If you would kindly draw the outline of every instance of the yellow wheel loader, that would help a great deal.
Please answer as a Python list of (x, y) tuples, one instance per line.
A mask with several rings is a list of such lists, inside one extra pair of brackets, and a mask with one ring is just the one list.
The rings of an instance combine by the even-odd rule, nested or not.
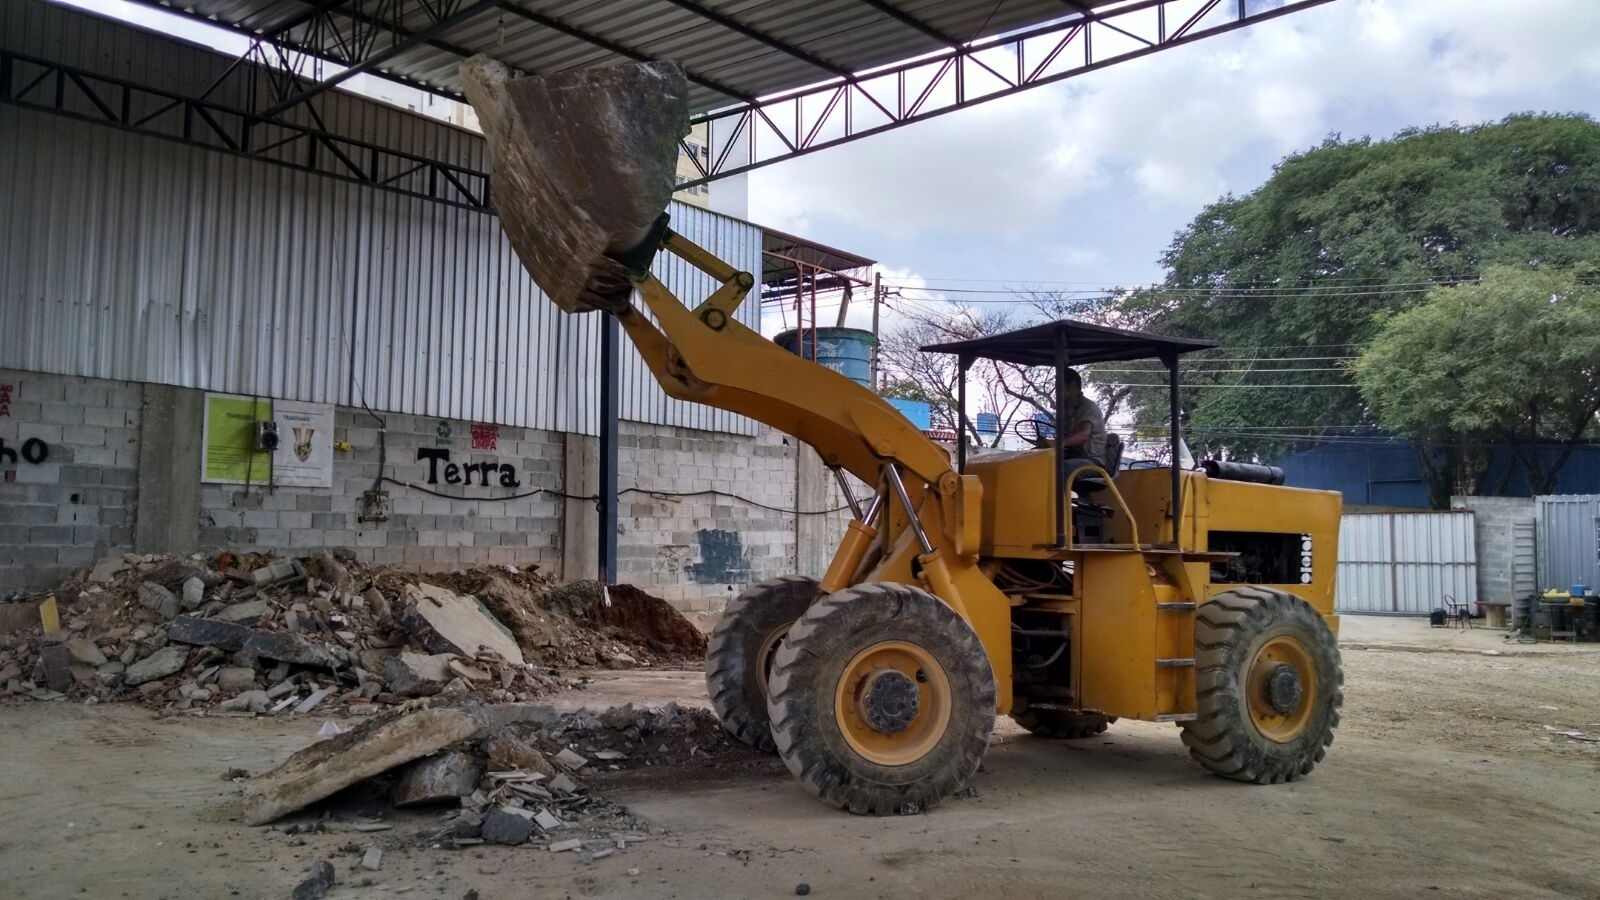
[[(1266, 467), (1210, 462), (1194, 472), (1179, 469), (1177, 365), (1180, 355), (1214, 345), (1067, 321), (926, 349), (955, 355), (963, 372), (979, 358), (1054, 369), (1059, 385), (1069, 365), (1153, 358), (1165, 363), (1171, 390), (1171, 464), (1149, 469), (1069, 462), (1054, 446), (967, 459), (962, 439), (953, 458), (871, 390), (768, 341), (733, 316), (755, 281), (672, 231), (664, 212), (674, 187), (677, 140), (687, 131), (687, 91), (682, 71), (664, 62), (513, 79), (500, 64), (480, 57), (463, 65), (464, 81), (490, 141), (497, 208), (512, 245), (548, 298), (567, 310), (615, 316), (667, 394), (755, 418), (814, 447), (851, 496), (845, 473), (870, 486), (821, 580), (792, 576), (757, 585), (732, 602), (712, 636), (706, 667), (710, 697), (727, 730), (754, 747), (777, 752), (809, 791), (830, 805), (868, 815), (925, 810), (960, 789), (975, 772), (1001, 715), (1043, 738), (1086, 738), (1121, 718), (1175, 723), (1198, 766), (1239, 782), (1274, 783), (1299, 779), (1321, 761), (1338, 720), (1342, 679), (1332, 608), (1340, 495), (1288, 488)], [(692, 307), (673, 295), (648, 269), (657, 253), (672, 254), (722, 285)], [(1066, 421), (1058, 388), (1055, 422)]]

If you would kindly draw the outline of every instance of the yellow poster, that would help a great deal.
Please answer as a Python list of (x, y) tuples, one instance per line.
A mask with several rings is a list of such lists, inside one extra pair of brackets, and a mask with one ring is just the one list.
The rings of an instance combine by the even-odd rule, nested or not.
[(271, 478), (271, 453), (255, 450), (255, 423), (273, 420), (271, 400), (220, 394), (207, 394), (205, 400), (202, 455), (202, 482), (268, 484)]

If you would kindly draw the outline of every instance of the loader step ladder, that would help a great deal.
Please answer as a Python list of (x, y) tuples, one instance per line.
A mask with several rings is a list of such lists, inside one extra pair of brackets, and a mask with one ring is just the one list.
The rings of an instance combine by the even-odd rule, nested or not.
[(1157, 699), (1156, 722), (1181, 722), (1193, 720), (1196, 662), (1194, 655), (1194, 623), (1197, 613), (1197, 603), (1189, 601), (1156, 602), (1157, 643), (1154, 663)]

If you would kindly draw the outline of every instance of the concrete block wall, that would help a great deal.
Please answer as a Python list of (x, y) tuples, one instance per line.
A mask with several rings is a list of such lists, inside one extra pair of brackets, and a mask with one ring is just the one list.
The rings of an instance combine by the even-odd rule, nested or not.
[[(335, 439), (349, 441), (351, 450), (335, 453), (332, 488), (252, 486), (205, 484), (200, 489), (200, 545), (205, 550), (343, 547), (367, 562), (436, 570), (483, 564), (513, 564), (558, 574), (561, 561), (560, 497), (535, 490), (561, 491), (563, 438), (559, 433), (505, 426), (498, 428), (494, 450), (473, 450), (471, 423), (395, 414), (385, 414), (381, 446), (379, 422), (363, 410), (339, 408), (335, 416)], [(419, 448), (449, 451), (452, 464), (491, 462), (514, 467), (518, 487), (501, 487), (493, 477), (489, 486), (445, 483), (439, 460), (436, 484), (428, 484), (431, 461), (417, 457)], [(376, 486), (390, 495), (390, 516), (382, 522), (361, 522), (362, 499), (380, 473), (415, 487), (385, 482)]]
[(89, 379), (41, 375), (0, 368), (0, 590), (32, 584), (49, 584), (111, 552), (127, 552), (133, 545), (132, 503), (139, 462), (139, 385)]
[(1514, 594), (1514, 546), (1512, 526), (1518, 522), (1533, 522), (1536, 518), (1535, 501), (1531, 498), (1509, 497), (1462, 496), (1451, 498), (1451, 508), (1471, 510), (1474, 515), (1478, 597), (1482, 600), (1510, 601)]
[[(46, 587), (114, 552), (295, 551), (345, 547), (366, 561), (435, 571), (487, 563), (533, 566), (562, 577), (593, 577), (594, 547), (563, 547), (593, 534), (592, 501), (562, 499), (561, 493), (591, 494), (593, 473), (566, 472), (571, 463), (592, 464), (594, 437), (499, 426), (494, 449), (473, 449), (472, 423), (384, 413), (384, 428), (365, 410), (337, 409), (334, 438), (351, 446), (335, 453), (331, 488), (200, 483), (200, 391), (0, 370), (0, 478), (0, 593)], [(810, 473), (808, 495), (797, 500), (797, 445), (771, 430), (751, 437), (624, 422), (619, 449), (619, 580), (639, 585), (685, 609), (715, 609), (756, 581), (802, 570), (796, 545), (816, 543), (804, 556), (825, 563), (845, 514), (797, 521), (792, 509), (832, 508), (841, 502), (831, 477)], [(492, 462), (515, 466), (518, 487), (428, 483), (430, 463), (417, 455), (419, 450), (448, 450), (453, 464)], [(362, 497), (381, 473), (403, 484), (381, 483), (390, 498), (390, 516), (383, 522), (361, 522)], [(29, 453), (46, 448), (40, 463), (27, 462), (22, 445), (30, 440)]]
[[(752, 438), (673, 427), (624, 422), (619, 443), (619, 497), (618, 579), (647, 589), (685, 609), (716, 609), (752, 583), (795, 571), (796, 525), (792, 512), (796, 503), (794, 442), (771, 430)], [(774, 509), (767, 509), (735, 498), (741, 497)]]

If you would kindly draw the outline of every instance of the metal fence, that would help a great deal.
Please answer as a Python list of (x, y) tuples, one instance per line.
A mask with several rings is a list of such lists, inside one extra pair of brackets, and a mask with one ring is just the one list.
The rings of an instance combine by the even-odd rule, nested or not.
[(1564, 590), (1574, 584), (1583, 584), (1593, 590), (1600, 585), (1600, 495), (1556, 495), (1536, 497), (1539, 528), (1539, 561), (1540, 589), (1553, 588)]
[(1345, 613), (1425, 615), (1434, 609), (1444, 607), (1446, 596), (1464, 604), (1477, 602), (1476, 574), (1475, 517), (1469, 512), (1423, 512), (1345, 515), (1341, 522), (1335, 610)]

